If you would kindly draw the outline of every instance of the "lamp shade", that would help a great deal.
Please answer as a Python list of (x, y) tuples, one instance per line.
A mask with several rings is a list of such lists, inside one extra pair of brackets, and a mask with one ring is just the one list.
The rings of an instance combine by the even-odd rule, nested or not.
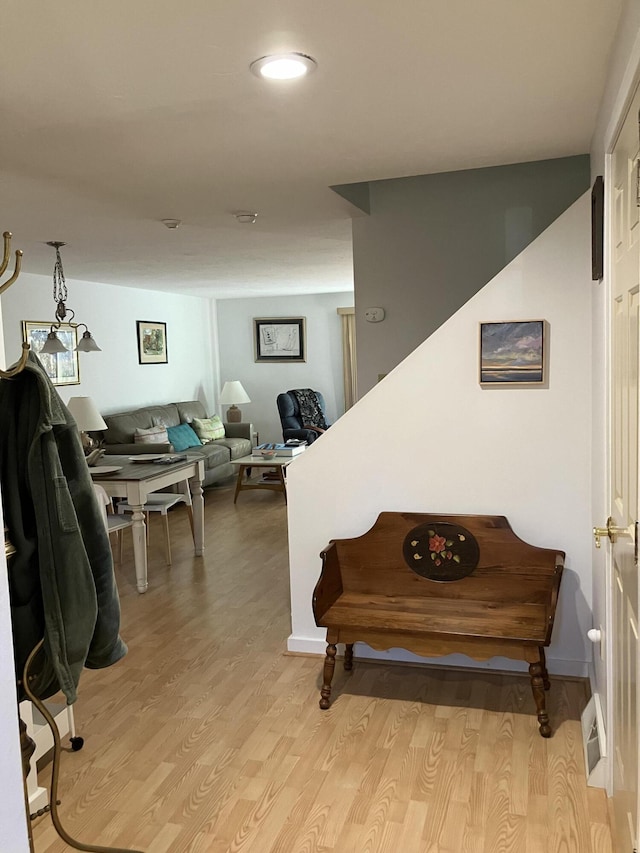
[(48, 335), (46, 340), (40, 351), (43, 353), (54, 354), (67, 352), (66, 348), (59, 339), (56, 333), (52, 330)]
[(232, 404), (250, 403), (251, 401), (241, 382), (237, 380), (225, 382), (219, 398), (220, 403), (225, 404)]
[(99, 347), (89, 331), (87, 329), (83, 334), (75, 349), (80, 352), (85, 352), (102, 351), (100, 347)]
[(79, 430), (84, 432), (101, 430), (108, 428), (91, 397), (71, 397), (68, 403), (67, 407), (76, 422)]

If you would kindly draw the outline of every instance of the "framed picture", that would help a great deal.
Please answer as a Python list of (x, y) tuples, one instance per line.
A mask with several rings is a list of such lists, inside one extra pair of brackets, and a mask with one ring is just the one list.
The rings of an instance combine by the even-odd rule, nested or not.
[(166, 330), (166, 323), (149, 321), (137, 321), (138, 354), (139, 364), (164, 364), (168, 363), (168, 356)]
[(254, 318), (254, 349), (256, 362), (306, 362), (305, 318)]
[(602, 280), (604, 273), (604, 184), (602, 176), (597, 176), (594, 182), (591, 195), (591, 225), (592, 247), (592, 280), (597, 281)]
[(56, 353), (41, 353), (42, 348), (46, 341), (52, 326), (51, 321), (22, 321), (22, 327), (23, 339), (37, 355), (53, 385), (58, 386), (80, 384), (78, 353), (75, 349), (77, 345), (77, 329), (70, 324), (62, 323), (55, 330), (60, 341), (66, 349), (66, 352)]
[(485, 385), (502, 384), (542, 384), (545, 380), (545, 361), (544, 357), (545, 341), (545, 320), (530, 321), (496, 322), (480, 323), (480, 383)]

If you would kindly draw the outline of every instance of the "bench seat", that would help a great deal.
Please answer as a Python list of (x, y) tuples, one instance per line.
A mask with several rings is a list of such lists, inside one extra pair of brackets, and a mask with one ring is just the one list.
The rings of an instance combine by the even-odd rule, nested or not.
[(544, 605), (523, 603), (503, 605), (494, 602), (400, 597), (355, 593), (343, 593), (332, 607), (324, 614), (323, 621), (327, 627), (375, 630), (379, 629), (397, 633), (418, 634), (425, 637), (471, 637), (501, 639), (532, 643), (536, 645), (545, 643), (546, 627)]

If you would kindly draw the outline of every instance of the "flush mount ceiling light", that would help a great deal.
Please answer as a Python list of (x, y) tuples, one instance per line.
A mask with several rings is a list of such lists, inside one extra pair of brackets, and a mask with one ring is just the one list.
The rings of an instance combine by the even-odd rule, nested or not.
[(298, 78), (306, 75), (317, 67), (316, 61), (311, 57), (302, 53), (293, 52), (285, 54), (270, 55), (259, 58), (250, 65), (250, 70), (257, 76), (277, 80), (285, 80)]
[(178, 229), (182, 221), (178, 219), (162, 219), (161, 221), (168, 229), (173, 230)]
[(101, 351), (101, 349), (94, 340), (86, 324), (73, 322), (76, 313), (65, 305), (68, 294), (60, 253), (60, 248), (67, 244), (59, 241), (50, 241), (46, 244), (56, 249), (56, 259), (53, 272), (53, 296), (56, 307), (55, 315), (56, 320), (51, 326), (46, 340), (40, 351), (53, 354), (67, 352), (66, 348), (59, 339), (57, 333), (64, 322), (76, 330), (83, 326), (85, 330), (75, 349), (82, 352)]

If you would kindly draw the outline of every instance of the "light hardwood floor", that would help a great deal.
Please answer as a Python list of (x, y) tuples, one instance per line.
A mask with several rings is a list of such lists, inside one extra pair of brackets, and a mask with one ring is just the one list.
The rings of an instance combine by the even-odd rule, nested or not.
[[(317, 708), (322, 659), (285, 654), (290, 626), (285, 504), (278, 493), (246, 492), (234, 507), (232, 487), (206, 491), (206, 558), (193, 558), (187, 514), (182, 506), (169, 513), (174, 565), (165, 567), (160, 526), (152, 524), (148, 594), (136, 594), (129, 532), (123, 565), (116, 570), (122, 603), (122, 631), (130, 654), (114, 668), (83, 672), (76, 712), (78, 732), (86, 738), (83, 751), (62, 755), (61, 815), (69, 832), (86, 843), (130, 846), (153, 853), (546, 853), (608, 853), (612, 851), (604, 792), (585, 785), (579, 716), (586, 697), (583, 683), (553, 679), (549, 705), (554, 734), (550, 741), (540, 738), (528, 679), (524, 677), (356, 662), (352, 674), (336, 668), (332, 708), (324, 713)], [(34, 821), (37, 853), (68, 851), (54, 833), (47, 816)]]

